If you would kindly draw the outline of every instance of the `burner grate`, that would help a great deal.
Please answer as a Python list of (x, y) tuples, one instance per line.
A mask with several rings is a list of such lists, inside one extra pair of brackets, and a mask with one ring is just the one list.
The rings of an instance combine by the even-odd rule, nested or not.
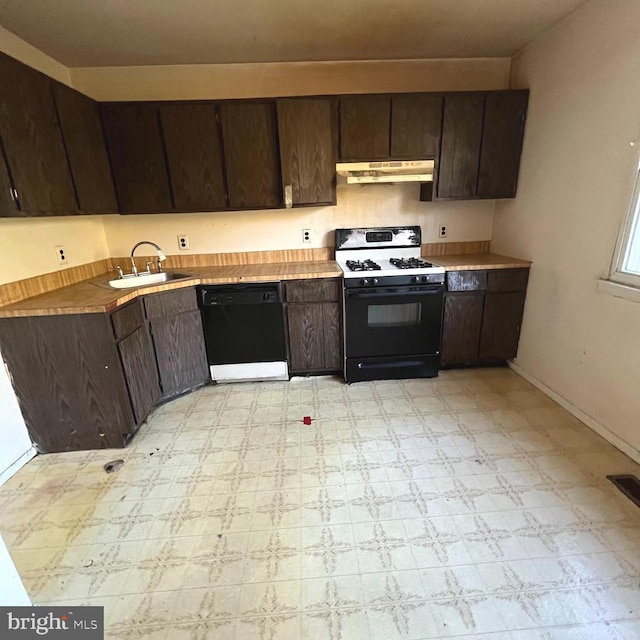
[(352, 271), (372, 271), (381, 270), (381, 266), (369, 259), (363, 260), (365, 261), (347, 260), (345, 265)]
[(420, 258), (415, 257), (413, 258), (390, 258), (390, 263), (394, 266), (399, 269), (410, 269), (429, 268), (433, 267), (433, 264)]

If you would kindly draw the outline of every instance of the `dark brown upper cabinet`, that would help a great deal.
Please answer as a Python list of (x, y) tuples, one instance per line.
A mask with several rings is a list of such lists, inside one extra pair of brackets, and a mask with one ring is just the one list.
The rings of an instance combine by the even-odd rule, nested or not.
[(216, 105), (209, 103), (173, 103), (160, 106), (160, 114), (173, 195), (176, 209), (183, 211), (200, 211), (219, 210), (227, 208), (227, 198), (224, 174), (221, 138)]
[(480, 157), (477, 195), (482, 198), (515, 198), (521, 155), (529, 91), (516, 91), (493, 92), (486, 94), (483, 132)]
[(14, 195), (14, 191), (0, 143), (0, 217), (11, 217), (20, 215), (17, 200)]
[(101, 116), (120, 212), (125, 213), (137, 213), (170, 212), (173, 208), (168, 172), (165, 159), (157, 105), (140, 103), (102, 103), (101, 108)]
[(306, 205), (335, 204), (336, 196), (336, 143), (333, 102), (328, 99), (282, 99), (277, 102), (278, 125), (284, 201), (286, 205), (289, 191), (292, 205)]
[(21, 215), (61, 215), (77, 213), (78, 207), (63, 141), (58, 121), (52, 91), (52, 81), (46, 76), (4, 54), (0, 54), (0, 76), (2, 80), (0, 91), (0, 132), (6, 160), (17, 194)]
[(444, 111), (441, 150), (438, 174), (437, 197), (444, 199), (460, 199), (476, 197), (481, 138), (482, 134), (484, 103), (484, 94), (473, 94), (461, 93), (459, 94), (447, 94), (444, 99)]
[(64, 85), (54, 82), (53, 87), (55, 102), (80, 209), (83, 213), (118, 213), (118, 207), (101, 126), (98, 105), (95, 101)]
[(391, 97), (387, 96), (357, 96), (340, 98), (340, 160), (373, 160), (389, 158), (390, 150), (389, 138), (390, 130)]
[(413, 159), (434, 158), (439, 157), (442, 122), (443, 99), (441, 95), (433, 94), (409, 94), (393, 96), (391, 102), (391, 158), (409, 158)]
[(279, 167), (277, 124), (275, 103), (270, 102), (235, 102), (221, 104), (220, 109), (229, 201), (230, 207), (236, 209), (277, 207), (282, 205), (282, 194)]

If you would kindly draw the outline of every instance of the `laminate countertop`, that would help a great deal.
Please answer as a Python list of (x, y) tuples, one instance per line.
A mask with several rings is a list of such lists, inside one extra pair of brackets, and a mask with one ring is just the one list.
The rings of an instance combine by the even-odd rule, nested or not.
[(446, 271), (481, 270), (523, 268), (529, 268), (532, 263), (528, 261), (492, 253), (483, 253), (481, 254), (465, 254), (451, 255), (423, 256), (428, 260), (445, 267)]
[(106, 285), (107, 281), (114, 278), (114, 273), (110, 273), (4, 306), (0, 308), (0, 318), (109, 312), (140, 296), (203, 284), (226, 284), (250, 282), (261, 282), (300, 279), (342, 277), (342, 272), (335, 261), (325, 261), (319, 262), (305, 261), (303, 262), (251, 264), (237, 265), (181, 268), (172, 270), (192, 277), (160, 284), (129, 289), (113, 289)]
[[(342, 272), (335, 261), (307, 261), (180, 268), (171, 270), (191, 276), (185, 279), (160, 284), (129, 289), (112, 289), (105, 283), (114, 277), (113, 272), (0, 307), (0, 318), (109, 312), (140, 296), (203, 284), (225, 284), (318, 278), (342, 277)], [(444, 266), (447, 271), (518, 268), (529, 268), (530, 262), (496, 254), (485, 253), (424, 257)]]

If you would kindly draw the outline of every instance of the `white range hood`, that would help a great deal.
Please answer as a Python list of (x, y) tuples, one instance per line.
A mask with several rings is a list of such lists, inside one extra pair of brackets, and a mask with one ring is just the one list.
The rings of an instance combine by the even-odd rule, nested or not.
[(339, 176), (346, 178), (346, 184), (398, 183), (403, 182), (433, 182), (434, 175), (435, 161), (432, 159), (426, 160), (382, 161), (337, 163), (336, 171)]

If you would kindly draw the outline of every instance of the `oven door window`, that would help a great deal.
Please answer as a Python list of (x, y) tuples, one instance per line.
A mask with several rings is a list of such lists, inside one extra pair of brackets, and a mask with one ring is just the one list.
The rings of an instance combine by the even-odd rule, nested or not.
[(422, 305), (416, 301), (412, 303), (382, 304), (370, 304), (368, 307), (368, 328), (393, 327), (406, 327), (419, 326), (421, 323), (422, 311)]

